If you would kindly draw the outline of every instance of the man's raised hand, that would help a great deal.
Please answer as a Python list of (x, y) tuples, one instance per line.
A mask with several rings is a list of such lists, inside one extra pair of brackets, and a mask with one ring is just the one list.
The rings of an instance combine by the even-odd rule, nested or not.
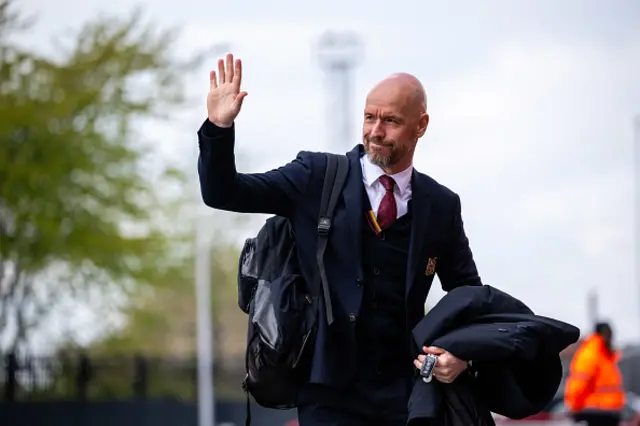
[(210, 90), (207, 97), (208, 120), (219, 127), (231, 127), (241, 108), (243, 100), (248, 93), (240, 90), (242, 75), (242, 65), (240, 60), (236, 59), (234, 64), (234, 59), (232, 54), (227, 54), (226, 59), (226, 63), (221, 59), (218, 60), (218, 71), (210, 71)]

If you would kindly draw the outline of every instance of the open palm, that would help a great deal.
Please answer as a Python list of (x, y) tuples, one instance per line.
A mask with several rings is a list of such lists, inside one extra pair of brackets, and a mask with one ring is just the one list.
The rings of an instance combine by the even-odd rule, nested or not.
[(232, 54), (226, 55), (226, 64), (221, 58), (218, 62), (218, 71), (210, 71), (210, 90), (207, 97), (208, 120), (220, 127), (230, 127), (240, 111), (243, 100), (247, 93), (240, 90), (242, 75), (242, 64), (238, 58), (235, 62)]

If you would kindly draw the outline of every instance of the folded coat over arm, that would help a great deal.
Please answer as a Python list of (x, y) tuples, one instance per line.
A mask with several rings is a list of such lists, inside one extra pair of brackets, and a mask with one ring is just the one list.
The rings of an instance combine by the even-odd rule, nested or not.
[[(463, 419), (463, 411), (482, 411), (468, 416), (480, 416), (474, 425), (491, 424), (490, 411), (513, 419), (521, 419), (539, 412), (552, 400), (562, 379), (561, 351), (579, 339), (580, 330), (574, 326), (554, 319), (536, 315), (523, 302), (491, 286), (484, 285), (455, 288), (444, 296), (412, 330), (417, 354), (423, 346), (437, 346), (464, 360), (471, 361), (472, 367), (452, 384), (443, 384), (434, 380), (427, 384), (420, 379), (415, 381), (409, 404), (409, 425), (433, 424), (456, 424), (455, 418)], [(464, 401), (472, 401), (473, 407), (464, 406)]]

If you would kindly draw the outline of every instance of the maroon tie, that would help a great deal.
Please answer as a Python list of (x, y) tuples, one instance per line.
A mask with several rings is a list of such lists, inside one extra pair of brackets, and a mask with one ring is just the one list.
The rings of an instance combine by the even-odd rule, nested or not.
[(379, 180), (385, 189), (386, 191), (384, 196), (381, 201), (378, 211), (376, 219), (380, 228), (385, 229), (393, 224), (397, 217), (397, 208), (393, 190), (396, 182), (389, 176), (384, 175), (379, 177)]

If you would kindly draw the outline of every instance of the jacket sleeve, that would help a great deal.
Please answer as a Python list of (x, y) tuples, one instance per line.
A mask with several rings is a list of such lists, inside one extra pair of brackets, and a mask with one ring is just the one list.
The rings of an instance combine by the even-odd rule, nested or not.
[(443, 290), (447, 292), (457, 287), (468, 285), (482, 285), (481, 279), (478, 273), (471, 249), (470, 250), (469, 241), (464, 230), (464, 226), (461, 213), (461, 206), (460, 197), (454, 193), (454, 205), (452, 217), (451, 235), (444, 253), (441, 259), (439, 259), (440, 264), (437, 273), (442, 286)]
[(309, 152), (300, 152), (295, 160), (280, 168), (263, 173), (238, 173), (236, 169), (234, 148), (235, 142), (235, 124), (229, 128), (221, 128), (206, 120), (198, 131), (199, 153), (198, 166), (201, 194), (205, 204), (215, 209), (244, 213), (259, 213), (289, 216), (302, 195), (305, 191), (311, 175)]
[(570, 373), (566, 383), (564, 396), (565, 404), (569, 410), (575, 412), (580, 411), (584, 408), (586, 397), (593, 392), (595, 372), (598, 364), (597, 355), (594, 351), (585, 350), (587, 351), (579, 351), (575, 356), (570, 365)]

